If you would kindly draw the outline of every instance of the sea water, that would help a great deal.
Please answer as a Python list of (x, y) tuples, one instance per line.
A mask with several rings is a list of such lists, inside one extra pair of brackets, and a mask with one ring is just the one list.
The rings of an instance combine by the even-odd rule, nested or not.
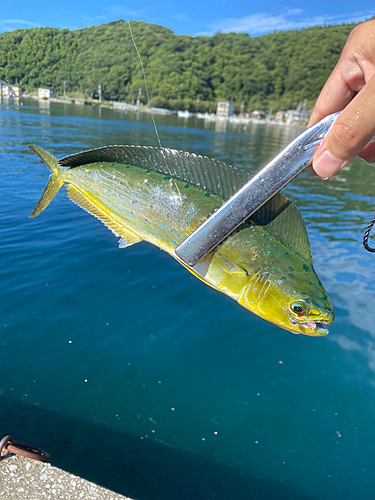
[[(26, 100), (18, 103), (2, 101), (0, 114), (0, 433), (43, 448), (51, 454), (53, 464), (128, 496), (140, 499), (267, 499), (304, 500), (373, 498), (375, 489), (375, 256), (362, 249), (361, 236), (375, 209), (375, 175), (370, 166), (358, 158), (330, 180), (324, 182), (306, 171), (283, 191), (302, 212), (311, 243), (315, 267), (335, 307), (336, 319), (328, 337), (313, 338), (293, 335), (251, 314), (231, 299), (203, 284), (165, 253), (143, 242), (126, 249), (119, 249), (117, 239), (99, 221), (71, 203), (63, 188), (45, 212), (35, 219), (28, 219), (50, 176), (47, 167), (25, 147), (32, 142), (60, 157), (83, 150), (111, 144), (157, 145), (150, 115)], [(261, 125), (236, 126), (174, 117), (156, 117), (163, 146), (204, 154), (255, 173), (300, 132), (295, 128)]]

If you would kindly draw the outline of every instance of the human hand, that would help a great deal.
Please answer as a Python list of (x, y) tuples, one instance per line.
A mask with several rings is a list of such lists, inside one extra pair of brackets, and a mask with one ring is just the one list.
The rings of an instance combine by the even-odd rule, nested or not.
[(343, 110), (334, 123), (315, 153), (313, 160), (313, 169), (322, 178), (330, 177), (346, 165), (358, 155), (370, 162), (375, 162), (375, 143), (368, 144), (375, 131), (375, 19), (359, 25), (351, 32), (338, 62), (323, 88), (316, 103), (309, 121), (309, 126), (332, 113)]

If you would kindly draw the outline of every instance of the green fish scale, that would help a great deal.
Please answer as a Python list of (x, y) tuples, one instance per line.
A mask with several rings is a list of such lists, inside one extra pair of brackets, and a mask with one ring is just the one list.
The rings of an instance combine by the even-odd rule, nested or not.
[(69, 172), (76, 183), (94, 199), (99, 199), (109, 210), (114, 217), (123, 223), (145, 241), (156, 240), (163, 242), (162, 246), (169, 245), (173, 248), (197, 227), (203, 219), (207, 218), (210, 212), (222, 204), (222, 200), (212, 196), (210, 202), (204, 196), (204, 191), (195, 188), (187, 190), (182, 182), (171, 179), (166, 180), (164, 176), (155, 172), (146, 173), (143, 169), (118, 165), (114, 167), (110, 166), (104, 166), (88, 165)]

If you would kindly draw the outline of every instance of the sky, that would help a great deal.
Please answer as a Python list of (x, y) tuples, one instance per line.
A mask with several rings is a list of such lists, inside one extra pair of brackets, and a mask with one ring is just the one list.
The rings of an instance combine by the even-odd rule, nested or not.
[(0, 32), (13, 30), (19, 28), (26, 28), (50, 26), (58, 28), (79, 29), (86, 26), (97, 25), (120, 19), (150, 22), (168, 27), (177, 34), (200, 35), (212, 35), (217, 32), (246, 32), (253, 36), (257, 36), (274, 31), (300, 29), (312, 26), (330, 24), (328, 25), (363, 21), (375, 15), (375, 2), (371, 0), (353, 2), (352, 0), (312, 0), (305, 2), (298, 0), (264, 0), (260, 1), (248, 0), (130, 0), (123, 1), (119, 0), (67, 0), (61, 2), (53, 2), (49, 0), (26, 0), (19, 2), (3, 2), (0, 9)]

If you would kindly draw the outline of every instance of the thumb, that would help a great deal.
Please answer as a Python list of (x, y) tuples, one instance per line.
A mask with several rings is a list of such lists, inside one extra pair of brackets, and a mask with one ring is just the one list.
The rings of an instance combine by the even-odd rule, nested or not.
[(313, 170), (321, 177), (330, 177), (346, 165), (359, 154), (372, 137), (375, 131), (375, 74), (364, 87), (339, 115), (315, 153), (313, 160)]

